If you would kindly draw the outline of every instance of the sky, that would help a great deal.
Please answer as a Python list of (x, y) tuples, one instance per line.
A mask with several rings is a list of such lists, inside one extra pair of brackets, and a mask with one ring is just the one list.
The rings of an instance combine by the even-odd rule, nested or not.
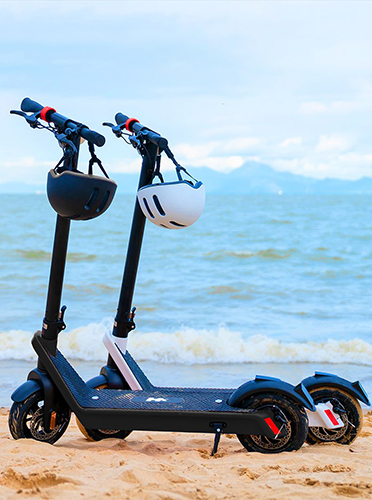
[[(138, 154), (101, 125), (103, 121), (112, 121), (118, 111), (138, 119), (167, 138), (178, 160), (191, 169), (204, 166), (227, 173), (250, 161), (262, 162), (276, 169), (321, 179), (326, 177), (353, 179), (372, 175), (372, 32), (371, 27), (372, 3), (364, 1), (171, 1), (13, 1), (0, 3), (0, 182), (40, 183), (62, 155), (57, 143), (48, 131), (32, 130), (23, 119), (9, 114), (9, 109), (17, 109), (25, 96), (57, 109), (61, 114), (83, 122), (106, 136), (108, 142), (98, 153), (109, 173), (138, 171), (140, 163)], [(87, 161), (86, 147), (82, 146), (81, 162)], [(164, 170), (171, 168), (165, 161)]]

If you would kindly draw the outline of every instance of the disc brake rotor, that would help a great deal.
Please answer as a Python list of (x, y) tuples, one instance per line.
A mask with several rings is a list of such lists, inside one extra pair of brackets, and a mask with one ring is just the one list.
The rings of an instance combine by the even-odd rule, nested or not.
[(29, 429), (31, 434), (33, 438), (39, 441), (48, 441), (58, 433), (62, 424), (56, 425), (54, 429), (47, 433), (44, 428), (44, 415), (43, 408), (39, 407), (33, 414), (31, 418), (28, 423), (29, 423)]

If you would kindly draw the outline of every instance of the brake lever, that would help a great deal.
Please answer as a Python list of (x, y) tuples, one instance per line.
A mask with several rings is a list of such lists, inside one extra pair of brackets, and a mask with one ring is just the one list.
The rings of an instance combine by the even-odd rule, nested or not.
[(112, 129), (112, 131), (119, 139), (122, 135), (122, 131), (125, 127), (125, 123), (119, 124), (115, 126), (115, 125), (109, 122), (105, 122), (101, 125), (108, 126)]
[(10, 114), (15, 114), (21, 116), (25, 118), (27, 117), (27, 114), (25, 112), (17, 110), (12, 110), (11, 109)]
[(30, 115), (27, 115), (27, 113), (17, 110), (12, 110), (11, 109), (10, 114), (15, 114), (23, 117), (32, 128), (38, 128), (39, 124), (38, 119), (40, 115), (40, 112), (35, 113)]

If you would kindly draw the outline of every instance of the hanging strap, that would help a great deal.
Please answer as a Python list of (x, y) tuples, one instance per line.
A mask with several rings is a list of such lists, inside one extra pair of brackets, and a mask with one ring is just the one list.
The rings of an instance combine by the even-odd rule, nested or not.
[(109, 178), (109, 177), (104, 168), (100, 159), (96, 156), (94, 148), (94, 144), (90, 142), (88, 142), (89, 151), (91, 155), (91, 158), (89, 162), (88, 174), (93, 176), (93, 165), (96, 163), (107, 178)]
[[(176, 168), (177, 176), (180, 181), (183, 181), (182, 174), (181, 176), (181, 171), (182, 171), (196, 182), (200, 182), (192, 176), (185, 168), (178, 164), (177, 163)], [(189, 182), (188, 180), (187, 182)]]
[(62, 171), (67, 169), (67, 166), (65, 169), (61, 168), (59, 168), (62, 163), (68, 158), (71, 158), (73, 154), (73, 153), (70, 149), (70, 152), (66, 147), (66, 149), (62, 157), (54, 168), (54, 169), (56, 172), (58, 168), (59, 170), (58, 174), (59, 173), (63, 172)]
[(152, 182), (156, 176), (157, 177), (158, 177), (161, 183), (164, 183), (164, 180), (162, 175), (160, 171), (161, 156), (159, 153), (156, 158), (156, 162), (155, 167), (152, 178)]
[(183, 181), (182, 174), (181, 176), (181, 171), (182, 171), (196, 182), (198, 182), (198, 180), (194, 178), (191, 174), (189, 174), (187, 170), (178, 163), (169, 147), (167, 146), (164, 150), (169, 159), (171, 160), (176, 167), (176, 171), (179, 181)]

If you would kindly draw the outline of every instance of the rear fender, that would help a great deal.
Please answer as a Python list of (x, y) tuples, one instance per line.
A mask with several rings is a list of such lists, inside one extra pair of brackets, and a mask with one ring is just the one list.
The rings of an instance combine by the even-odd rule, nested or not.
[(315, 411), (315, 406), (312, 398), (305, 387), (301, 383), (295, 387), (288, 383), (276, 378), (257, 375), (254, 380), (249, 381), (243, 384), (232, 393), (228, 400), (228, 404), (234, 407), (239, 407), (243, 400), (255, 394), (264, 393), (270, 393), (283, 395), (294, 402), (312, 411)]
[(315, 372), (314, 376), (309, 377), (300, 382), (305, 386), (308, 391), (316, 388), (326, 386), (331, 387), (338, 388), (343, 390), (355, 398), (361, 401), (368, 406), (371, 406), (368, 396), (362, 385), (359, 381), (351, 382), (336, 375), (320, 372)]

